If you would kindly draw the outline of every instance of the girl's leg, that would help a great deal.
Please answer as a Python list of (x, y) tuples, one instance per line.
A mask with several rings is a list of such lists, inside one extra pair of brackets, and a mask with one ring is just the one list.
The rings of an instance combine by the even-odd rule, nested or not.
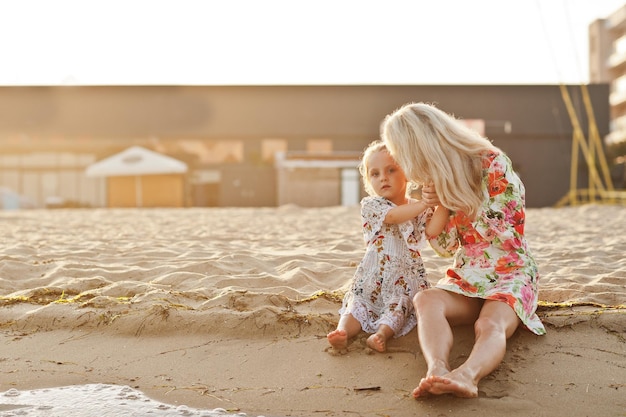
[(413, 392), (413, 396), (417, 398), (428, 394), (429, 390), (427, 383), (432, 376), (442, 376), (450, 373), (449, 356), (453, 341), (452, 326), (474, 323), (480, 312), (484, 300), (471, 298), (436, 288), (432, 288), (418, 293), (414, 298), (414, 302), (417, 319), (418, 336), (421, 350), (427, 365), (426, 377), (421, 380), (419, 385)]
[(378, 329), (377, 332), (368, 337), (367, 342), (366, 341), (368, 347), (379, 352), (385, 352), (386, 348), (386, 341), (393, 337), (395, 333), (393, 329), (389, 325), (381, 324)]
[(516, 330), (520, 322), (513, 309), (504, 302), (486, 300), (474, 327), (475, 333), (475, 343), (466, 362), (456, 369), (445, 375), (431, 377), (424, 385), (419, 387), (433, 394), (439, 394), (450, 393), (462, 397), (476, 397), (478, 393), (478, 384), (481, 379), (496, 369), (504, 357), (506, 350), (506, 341)]
[(341, 316), (336, 330), (330, 332), (327, 336), (327, 338), (332, 347), (338, 350), (347, 349), (348, 341), (355, 336), (361, 331), (361, 324), (350, 314), (348, 313)]

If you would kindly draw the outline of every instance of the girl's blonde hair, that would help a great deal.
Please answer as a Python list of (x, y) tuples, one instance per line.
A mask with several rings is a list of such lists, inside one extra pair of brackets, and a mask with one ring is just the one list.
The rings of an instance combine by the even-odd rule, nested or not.
[[(372, 186), (369, 177), (369, 161), (372, 155), (380, 151), (389, 152), (386, 145), (383, 141), (379, 140), (375, 140), (368, 145), (364, 151), (358, 168), (362, 178), (362, 182), (365, 190), (370, 196), (375, 196), (377, 195)], [(410, 194), (411, 184), (407, 184), (407, 195)]]
[(429, 104), (421, 103), (410, 103), (403, 106), (385, 118), (381, 126), (381, 136), (389, 151), (403, 169), (409, 180), (420, 184), (434, 183), (441, 204), (451, 210), (464, 212), (473, 220), (485, 198), (482, 189), (482, 155), (487, 151), (500, 151), (491, 142), (446, 113)]

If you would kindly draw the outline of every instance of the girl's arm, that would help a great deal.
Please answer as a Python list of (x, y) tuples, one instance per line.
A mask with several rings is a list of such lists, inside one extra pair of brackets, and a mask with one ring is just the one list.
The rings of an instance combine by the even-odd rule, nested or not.
[(450, 211), (442, 205), (438, 205), (435, 210), (431, 218), (427, 222), (425, 230), (425, 234), (429, 239), (437, 236), (443, 231), (449, 219)]
[(397, 206), (389, 210), (386, 215), (383, 221), (388, 224), (399, 224), (414, 218), (416, 217), (426, 210), (427, 205), (421, 201), (417, 201), (415, 202), (411, 202), (403, 205)]

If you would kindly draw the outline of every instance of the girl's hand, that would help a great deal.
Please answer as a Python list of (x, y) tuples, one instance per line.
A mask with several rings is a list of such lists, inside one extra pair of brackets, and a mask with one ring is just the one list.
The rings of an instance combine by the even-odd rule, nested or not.
[(440, 204), (439, 198), (436, 191), (435, 187), (433, 183), (423, 184), (422, 191), (422, 201), (430, 207), (436, 206)]

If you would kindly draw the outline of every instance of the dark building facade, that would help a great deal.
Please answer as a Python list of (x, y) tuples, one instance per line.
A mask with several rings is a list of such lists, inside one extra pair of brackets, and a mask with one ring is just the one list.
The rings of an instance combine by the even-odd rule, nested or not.
[[(184, 161), (190, 167), (186, 180), (186, 206), (273, 206), (290, 202), (289, 195), (280, 195), (276, 153), (318, 156), (320, 160), (337, 159), (337, 155), (348, 155), (355, 162), (364, 147), (379, 136), (379, 126), (385, 116), (407, 102), (426, 101), (462, 119), (479, 122), (485, 135), (509, 155), (526, 186), (528, 207), (542, 207), (554, 204), (569, 191), (573, 128), (558, 85), (359, 85), (353, 86), (95, 86), (73, 87), (0, 87), (0, 184), (32, 199), (35, 206), (43, 207), (51, 197), (79, 206), (106, 207), (104, 181), (84, 176), (86, 166), (134, 145), (140, 145)], [(609, 131), (609, 88), (607, 84), (588, 85), (599, 133), (603, 138)], [(357, 168), (321, 164), (311, 174), (322, 179), (331, 197), (322, 204), (341, 204), (341, 170)], [(567, 86), (585, 133), (588, 121), (578, 85)], [(579, 166), (581, 187), (586, 185), (587, 171), (584, 163)], [(303, 205), (316, 205), (315, 200), (296, 200)], [(299, 189), (306, 196), (306, 186), (304, 182)]]

